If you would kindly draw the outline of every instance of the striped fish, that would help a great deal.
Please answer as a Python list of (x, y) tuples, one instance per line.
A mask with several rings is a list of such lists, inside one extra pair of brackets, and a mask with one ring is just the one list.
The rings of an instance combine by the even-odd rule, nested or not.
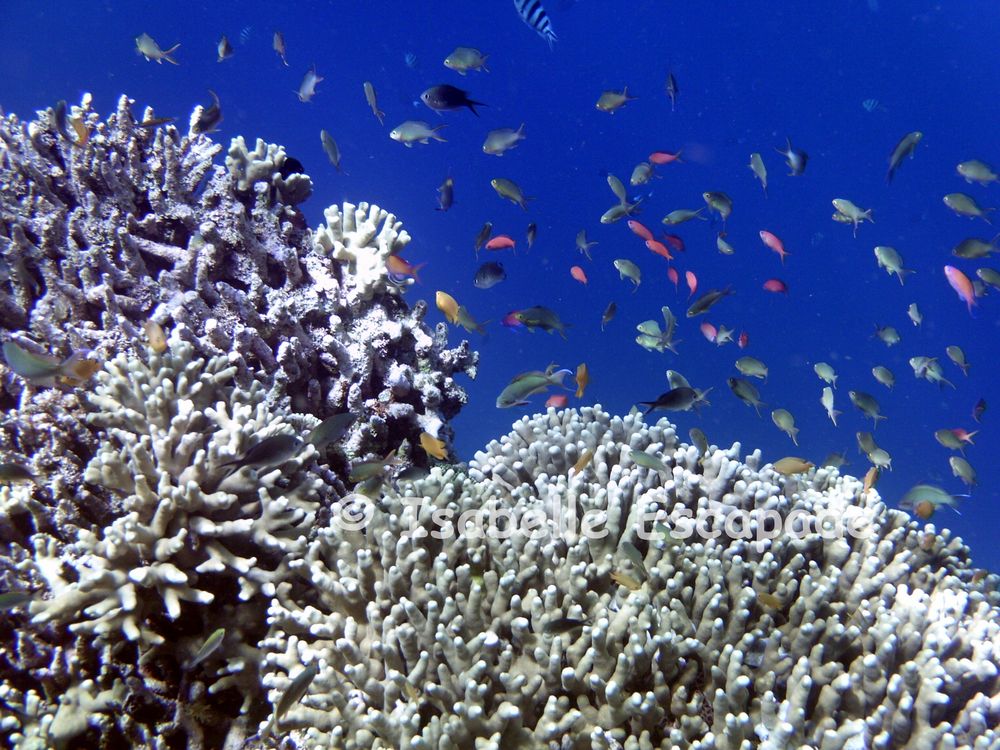
[(514, 0), (514, 5), (522, 20), (549, 43), (550, 48), (557, 39), (550, 20), (540, 0)]

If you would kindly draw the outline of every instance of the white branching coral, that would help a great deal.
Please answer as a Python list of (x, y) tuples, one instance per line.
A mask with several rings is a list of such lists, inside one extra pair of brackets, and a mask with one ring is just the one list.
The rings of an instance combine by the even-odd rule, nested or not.
[[(467, 471), (434, 469), (429, 477), (367, 505), (357, 496), (289, 567), (294, 575), (279, 585), (268, 614), (272, 632), (262, 643), (264, 680), (275, 703), (304, 665), (319, 667), (307, 693), (280, 723), (303, 747), (332, 749), (557, 748), (697, 749), (998, 747), (1000, 624), (994, 593), (973, 580), (965, 546), (886, 507), (857, 480), (826, 469), (795, 480), (778, 475), (755, 453), (740, 461), (740, 445), (699, 456), (696, 448), (679, 442), (670, 423), (646, 425), (638, 415), (614, 418), (598, 408), (555, 411), (516, 423), (513, 432), (477, 455)], [(451, 534), (463, 515), (484, 523), (487, 534)], [(676, 534), (639, 533), (659, 511)], [(640, 467), (632, 450), (662, 455), (662, 469)], [(705, 521), (701, 530), (680, 522), (685, 515)], [(769, 532), (768, 519), (780, 521), (780, 533)]]
[(345, 202), (342, 208), (334, 203), (324, 211), (325, 225), (318, 228), (313, 237), (314, 247), (318, 252), (346, 264), (348, 277), (351, 281), (351, 289), (347, 290), (349, 300), (355, 294), (359, 300), (367, 300), (394, 287), (388, 283), (389, 272), (387, 266), (388, 257), (401, 253), (411, 239), (396, 216), (375, 205), (362, 202), (356, 206)]
[(74, 546), (79, 581), (33, 607), (36, 622), (79, 620), (72, 628), (110, 637), (118, 633), (151, 646), (164, 640), (150, 623), (151, 616), (179, 617), (183, 601), (206, 606), (216, 599), (215, 591), (227, 580), (238, 583), (240, 600), (274, 593), (274, 583), (284, 575), (285, 558), (303, 549), (319, 504), (320, 481), (301, 470), (314, 451), (308, 444), (296, 455), (257, 470), (248, 466), (236, 471), (223, 465), (267, 437), (296, 432), (280, 412), (273, 412), (265, 402), (264, 388), (255, 382), (247, 391), (231, 385), (235, 370), (223, 355), (207, 361), (193, 356), (194, 350), (175, 329), (163, 354), (148, 349), (144, 358), (122, 355), (107, 363), (92, 397), (92, 421), (106, 432), (107, 441), (85, 470), (86, 482), (104, 487), (120, 497), (124, 513), (98, 534), (83, 530)]

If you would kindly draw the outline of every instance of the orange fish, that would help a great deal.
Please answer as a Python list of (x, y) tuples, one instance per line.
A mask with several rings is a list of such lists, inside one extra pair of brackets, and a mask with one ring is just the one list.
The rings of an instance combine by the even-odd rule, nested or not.
[(653, 240), (653, 235), (651, 231), (640, 222), (636, 220), (629, 220), (627, 224), (630, 230), (645, 241)]
[(669, 260), (673, 260), (673, 257), (666, 246), (660, 242), (654, 239), (650, 239), (645, 242), (646, 247), (651, 251)]
[(673, 282), (675, 286), (675, 291), (678, 287), (679, 283), (679, 276), (678, 272), (676, 268), (672, 267), (668, 267), (667, 274), (668, 278)]
[(574, 265), (570, 269), (570, 273), (573, 278), (579, 282), (585, 285), (589, 282), (588, 281), (585, 271), (579, 266)]
[(576, 370), (575, 379), (577, 383), (577, 389), (575, 394), (577, 398), (582, 398), (585, 390), (589, 382), (589, 371), (587, 366), (585, 363), (581, 363)]
[(974, 288), (969, 278), (961, 271), (954, 267), (946, 265), (944, 268), (945, 275), (950, 285), (956, 292), (961, 300), (966, 302), (970, 315), (973, 314), (972, 308), (978, 304), (976, 300)]
[(777, 293), (788, 293), (788, 288), (786, 283), (780, 279), (772, 278), (764, 282), (763, 287), (766, 291)]
[(783, 243), (776, 235), (766, 230), (760, 230), (759, 235), (764, 244), (778, 254), (783, 264), (785, 256), (789, 254), (785, 250)]
[(697, 289), (698, 285), (698, 281), (696, 275), (691, 271), (686, 271), (685, 276), (686, 283), (689, 289), (689, 299), (694, 294)]
[(737, 341), (738, 347), (741, 349), (745, 349), (749, 342), (749, 337), (748, 333), (744, 329), (740, 334)]
[(648, 159), (651, 163), (658, 165), (666, 164), (675, 161), (680, 161), (681, 151), (674, 153), (656, 151), (656, 152), (651, 153)]
[(717, 335), (717, 328), (707, 321), (700, 324), (700, 330), (707, 340), (711, 342), (715, 342)]
[(551, 394), (544, 404), (545, 407), (564, 408), (568, 405), (568, 397), (564, 394)]
[(390, 255), (385, 263), (390, 275), (412, 277), (415, 282), (419, 283), (418, 271), (424, 267), (427, 263), (421, 263), (415, 266), (409, 263), (404, 259), (397, 255)]
[(488, 250), (494, 251), (506, 249), (515, 249), (515, 241), (510, 236), (501, 234), (494, 237), (485, 243), (485, 248)]

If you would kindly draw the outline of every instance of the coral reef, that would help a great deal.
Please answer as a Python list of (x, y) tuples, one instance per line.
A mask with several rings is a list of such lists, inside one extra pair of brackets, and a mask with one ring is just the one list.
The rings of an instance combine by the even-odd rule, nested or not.
[[(1000, 698), (997, 661), (1000, 638), (995, 582), (972, 585), (966, 547), (885, 507), (873, 493), (863, 498), (861, 482), (825, 469), (795, 481), (778, 475), (754, 453), (741, 462), (738, 445), (700, 457), (665, 420), (646, 426), (638, 415), (612, 417), (598, 408), (556, 411), (517, 422), (512, 433), (479, 453), (466, 471), (442, 468), (369, 506), (346, 507), (290, 567), (297, 575), (279, 585), (269, 613), (271, 632), (262, 644), (264, 679), (274, 702), (303, 664), (320, 667), (308, 693), (282, 722), (300, 746), (314, 748), (725, 748), (997, 747)], [(754, 509), (797, 524), (802, 533), (767, 536), (756, 518), (740, 526)], [(640, 533), (642, 513), (677, 518), (674, 535)], [(494, 515), (493, 534), (441, 534), (462, 524), (465, 519)], [(706, 531), (726, 531), (714, 539), (683, 535), (683, 515), (707, 518)], [(664, 471), (641, 468), (631, 457), (631, 450), (662, 452)], [(587, 523), (606, 532), (600, 539), (584, 532)], [(851, 534), (829, 527), (850, 520)], [(371, 517), (363, 531), (356, 528), (357, 516)]]

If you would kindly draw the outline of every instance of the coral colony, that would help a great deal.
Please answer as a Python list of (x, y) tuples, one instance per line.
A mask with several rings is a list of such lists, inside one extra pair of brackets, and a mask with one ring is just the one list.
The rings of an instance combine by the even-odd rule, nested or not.
[(128, 98), (103, 122), (85, 99), (71, 111), (89, 137), (72, 139), (58, 130), (51, 110), (28, 124), (11, 115), (0, 121), (0, 317), (7, 365), (1, 370), (3, 482), (0, 488), (0, 735), (15, 748), (411, 748), (415, 750), (782, 749), (1000, 747), (1000, 622), (995, 577), (974, 572), (962, 541), (886, 506), (874, 491), (828, 467), (788, 477), (738, 445), (702, 449), (680, 442), (671, 423), (589, 408), (555, 410), (521, 420), (467, 464), (429, 463), (420, 436), (450, 441), (449, 421), (466, 400), (456, 374), (476, 375), (477, 355), (464, 343), (449, 350), (444, 327), (428, 330), (424, 301), (409, 307), (385, 264), (410, 241), (396, 216), (366, 203), (329, 207), (325, 225), (311, 232), (297, 206), (311, 195), (311, 180), (280, 146), (234, 138), (223, 167), (212, 163), (222, 148), (195, 128), (141, 127)]

